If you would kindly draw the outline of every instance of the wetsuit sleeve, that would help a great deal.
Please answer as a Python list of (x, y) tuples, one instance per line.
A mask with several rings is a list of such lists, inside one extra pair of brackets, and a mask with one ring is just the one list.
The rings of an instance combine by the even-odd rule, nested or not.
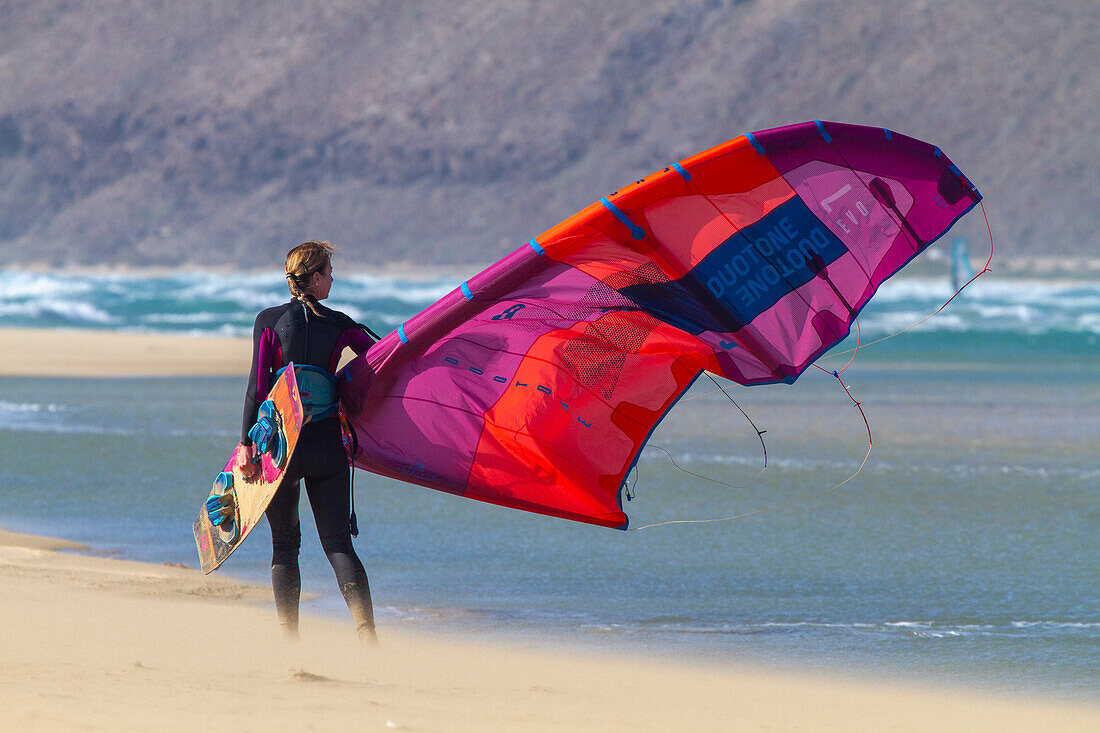
[(261, 313), (254, 326), (253, 341), (254, 346), (251, 369), (245, 396), (242, 426), (242, 443), (249, 446), (252, 442), (247, 433), (255, 423), (259, 406), (266, 397), (273, 383), (273, 374), (281, 364), (281, 350), (278, 337), (273, 329), (264, 325)]

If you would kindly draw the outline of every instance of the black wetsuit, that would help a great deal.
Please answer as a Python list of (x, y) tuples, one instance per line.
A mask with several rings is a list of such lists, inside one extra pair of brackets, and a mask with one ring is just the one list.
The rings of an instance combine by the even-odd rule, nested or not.
[[(284, 478), (265, 514), (272, 533), (272, 582), (279, 621), (290, 632), (296, 634), (301, 583), (298, 561), (301, 537), (298, 509), (301, 479), (305, 479), (306, 491), (314, 514), (320, 540), (359, 631), (373, 635), (373, 612), (366, 573), (352, 546), (350, 531), (350, 469), (343, 445), (339, 419), (334, 415), (305, 424)], [(345, 346), (359, 354), (374, 342), (361, 327), (346, 315), (319, 305), (320, 317), (295, 299), (288, 303), (262, 311), (255, 320), (253, 361), (245, 400), (241, 443), (250, 444), (247, 433), (256, 420), (258, 408), (274, 382), (276, 371), (287, 364), (312, 365), (334, 373)]]

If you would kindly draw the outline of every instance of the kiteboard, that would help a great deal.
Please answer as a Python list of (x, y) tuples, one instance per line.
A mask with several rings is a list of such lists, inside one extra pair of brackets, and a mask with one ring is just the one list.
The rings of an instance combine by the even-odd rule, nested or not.
[[(258, 470), (248, 479), (240, 469), (247, 447), (239, 445), (215, 480), (210, 494), (193, 523), (193, 531), (203, 573), (208, 574), (219, 567), (245, 539), (262, 516), (279, 486), (292, 457), (304, 421), (302, 405), (293, 365), (291, 363), (281, 374), (260, 407), (257, 424), (250, 433), (260, 455)], [(211, 521), (211, 507), (218, 520), (218, 525)]]

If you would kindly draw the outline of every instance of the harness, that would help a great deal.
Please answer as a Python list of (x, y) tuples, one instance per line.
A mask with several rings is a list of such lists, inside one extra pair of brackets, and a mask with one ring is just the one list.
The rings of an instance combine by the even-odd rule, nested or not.
[[(294, 369), (303, 408), (303, 415), (314, 420), (320, 420), (335, 414), (338, 408), (337, 378), (325, 369), (311, 365), (301, 365), (295, 364)], [(287, 367), (282, 367), (275, 373), (277, 379)]]

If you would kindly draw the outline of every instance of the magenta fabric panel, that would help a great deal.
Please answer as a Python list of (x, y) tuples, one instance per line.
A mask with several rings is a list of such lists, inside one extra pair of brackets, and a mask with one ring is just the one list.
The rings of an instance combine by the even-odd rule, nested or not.
[(283, 366), (282, 361), (281, 344), (276, 333), (271, 328), (265, 328), (261, 334), (257, 351), (257, 390), (256, 397), (257, 401), (263, 401), (267, 396), (273, 384), (274, 373)]
[[(597, 282), (583, 272), (542, 256), (539, 269), (528, 266), (529, 277), (514, 284), (509, 270), (491, 270), (466, 283), (473, 297), (468, 299), (457, 289), (461, 302), (449, 296), (406, 325), (409, 342), (372, 350), (367, 360), (355, 360), (346, 371), (341, 388), (347, 404), (354, 400), (355, 408), (347, 410), (349, 421), (356, 430), (360, 445), (356, 465), (417, 483), (425, 477), (451, 493), (463, 493), (487, 414), (513, 382), (513, 376), (536, 340), (557, 329), (566, 330), (581, 322), (599, 319), (606, 300), (592, 306), (585, 301)], [(451, 321), (449, 330), (421, 349), (412, 340), (438, 327), (447, 305), (463, 310), (464, 319)], [(510, 287), (506, 306), (484, 295), (487, 288)], [(364, 365), (377, 353), (388, 357), (376, 367), (381, 377), (365, 375)], [(529, 263), (529, 257), (521, 249), (514, 261)], [(605, 286), (621, 306), (629, 303)]]

